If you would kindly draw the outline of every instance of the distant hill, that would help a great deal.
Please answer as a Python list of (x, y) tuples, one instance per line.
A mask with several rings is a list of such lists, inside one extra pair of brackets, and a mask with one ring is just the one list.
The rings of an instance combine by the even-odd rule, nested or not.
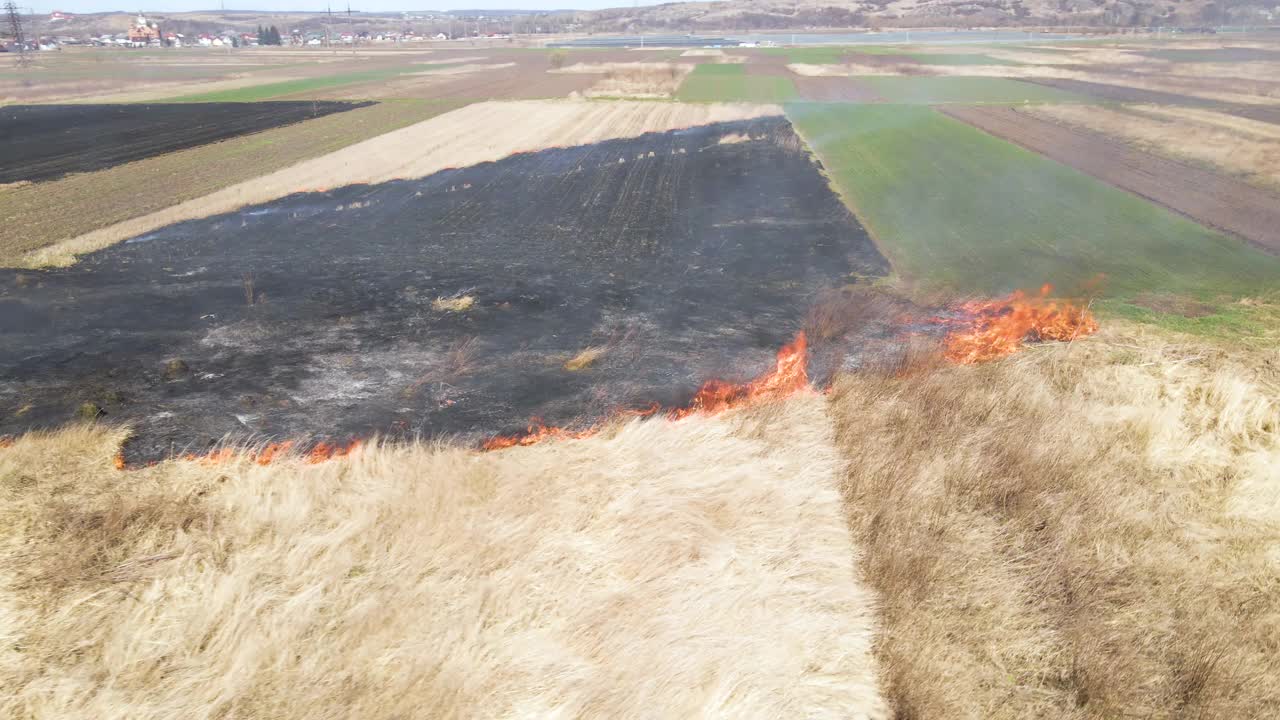
[(688, 2), (577, 13), (586, 28), (598, 32), (638, 30), (642, 29), (701, 32), (741, 29), (782, 29), (866, 27), (928, 27), (1021, 26), (1121, 26), (1249, 24), (1280, 22), (1280, 3), (1251, 0), (868, 0), (841, 2), (828, 0), (725, 0), (721, 2)]
[[(648, 31), (674, 33), (707, 33), (752, 30), (784, 30), (907, 27), (1076, 26), (1199, 26), (1280, 23), (1280, 0), (990, 0), (725, 0), (718, 2), (689, 2), (589, 11), (559, 10), (533, 13), (515, 10), (410, 11), (403, 13), (316, 12), (212, 11), (177, 13), (148, 13), (147, 18), (161, 22), (166, 32), (184, 33), (253, 32), (258, 25), (275, 25), (282, 30), (321, 31), (331, 21), (334, 30), (374, 33), (411, 30), (420, 34), (451, 33), (507, 33), (514, 27), (520, 34), (569, 31), (596, 33)], [(58, 21), (44, 15), (34, 17), (38, 34), (83, 37), (126, 32), (137, 14), (116, 12), (72, 15)]]

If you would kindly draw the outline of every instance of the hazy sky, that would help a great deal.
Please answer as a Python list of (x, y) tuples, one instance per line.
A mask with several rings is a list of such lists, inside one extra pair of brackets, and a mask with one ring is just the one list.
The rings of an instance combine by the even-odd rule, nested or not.
[[(461, 9), (592, 9), (657, 4), (660, 0), (526, 0), (433, 0), (426, 2), (419, 0), (360, 0), (351, 2), (352, 10), (375, 11), (409, 11)], [(73, 13), (114, 11), (134, 12), (139, 9), (172, 12), (215, 9), (220, 8), (220, 0), (112, 0), (17, 0), (20, 6), (32, 7), (37, 13), (46, 13), (55, 9)], [(226, 9), (248, 10), (303, 11), (324, 10), (326, 0), (224, 0)], [(334, 10), (347, 8), (347, 0), (331, 0)]]

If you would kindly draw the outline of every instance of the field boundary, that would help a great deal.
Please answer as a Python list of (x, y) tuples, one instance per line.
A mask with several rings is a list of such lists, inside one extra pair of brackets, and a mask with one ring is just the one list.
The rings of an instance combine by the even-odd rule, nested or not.
[(1006, 108), (963, 106), (938, 107), (940, 112), (986, 133), (1083, 172), (1108, 184), (1166, 208), (1198, 223), (1230, 234), (1273, 254), (1280, 254), (1280, 198), (1257, 187), (1223, 174), (1133, 148), (1122, 141), (1093, 131), (1064, 125)]

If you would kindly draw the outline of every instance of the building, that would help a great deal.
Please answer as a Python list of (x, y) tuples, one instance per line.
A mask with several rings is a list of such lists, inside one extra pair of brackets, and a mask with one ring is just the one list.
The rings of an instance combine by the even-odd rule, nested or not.
[(161, 36), (158, 24), (147, 20), (144, 16), (140, 15), (136, 19), (134, 25), (129, 29), (128, 36), (128, 41), (133, 44), (147, 45), (154, 41), (158, 42)]

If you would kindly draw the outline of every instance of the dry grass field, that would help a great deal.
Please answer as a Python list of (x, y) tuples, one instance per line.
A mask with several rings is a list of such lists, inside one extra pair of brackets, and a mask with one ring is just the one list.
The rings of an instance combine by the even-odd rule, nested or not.
[(686, 63), (631, 62), (627, 63), (579, 63), (553, 71), (559, 73), (601, 75), (600, 79), (581, 94), (587, 97), (649, 99), (664, 99), (673, 97), (686, 76), (693, 70), (694, 65)]
[(1280, 588), (1274, 549), (1280, 526), (1280, 356), (1273, 342), (1263, 352), (1229, 348), (1116, 322), (1097, 337), (1067, 345), (1044, 347), (989, 366), (957, 368), (916, 367), (892, 376), (852, 375), (838, 383), (830, 403), (847, 469), (844, 493), (854, 539), (863, 549), (865, 582), (880, 596), (882, 633), (876, 645), (890, 703), (900, 718), (1134, 717), (1265, 718), (1280, 712), (1280, 653)]
[(456, 718), (538, 716), (642, 718), (660, 716), (887, 718), (870, 649), (874, 626), (871, 597), (857, 586), (853, 548), (840, 509), (838, 457), (821, 398), (812, 395), (741, 415), (626, 424), (596, 438), (488, 453), (420, 446), (368, 449), (349, 459), (312, 466), (300, 458), (263, 467), (245, 459), (215, 466), (177, 460), (122, 476), (111, 465), (120, 434), (87, 426), (21, 440), (0, 454), (1, 631), (7, 640), (0, 658), (0, 713), (7, 717), (190, 718), (242, 717), (303, 718), (335, 716)]

